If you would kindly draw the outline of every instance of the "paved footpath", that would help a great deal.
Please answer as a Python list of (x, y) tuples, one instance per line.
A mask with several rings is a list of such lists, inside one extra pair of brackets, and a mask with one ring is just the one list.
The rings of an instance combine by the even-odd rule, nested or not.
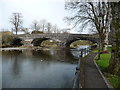
[(84, 75), (85, 75), (84, 78), (85, 76), (84, 81), (84, 87), (87, 88), (108, 88), (103, 79), (101, 75), (97, 69), (97, 67), (95, 65), (94, 61), (93, 61), (96, 55), (95, 53), (90, 53), (89, 55), (84, 58), (85, 61), (84, 66), (85, 64), (84, 68), (84, 72), (85, 70)]

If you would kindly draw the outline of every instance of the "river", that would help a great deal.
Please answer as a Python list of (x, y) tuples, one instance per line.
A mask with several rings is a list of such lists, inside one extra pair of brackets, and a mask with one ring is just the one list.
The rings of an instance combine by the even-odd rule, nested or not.
[(78, 61), (80, 53), (81, 52), (76, 49), (56, 49), (52, 48), (49, 50), (27, 50), (29, 49), (21, 50), (10, 50), (2, 51), (2, 88), (72, 88), (74, 80), (75, 73), (75, 69), (78, 63)]

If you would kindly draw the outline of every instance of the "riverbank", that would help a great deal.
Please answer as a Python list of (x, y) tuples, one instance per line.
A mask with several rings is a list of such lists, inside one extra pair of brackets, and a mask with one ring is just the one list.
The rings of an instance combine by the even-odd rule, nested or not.
[[(109, 71), (107, 70), (109, 66), (109, 63), (111, 55), (110, 53), (107, 54), (101, 54), (101, 59), (99, 60), (96, 60), (96, 62), (99, 67), (106, 78), (113, 87), (116, 88), (120, 89), (120, 83), (119, 80), (120, 82), (120, 77), (116, 75), (113, 75), (107, 72)], [(97, 57), (95, 58), (97, 59)]]
[(54, 50), (63, 49), (76, 49), (74, 48), (61, 47), (8, 47), (6, 48), (0, 48), (0, 51), (13, 50), (25, 50), (29, 49), (30, 50), (45, 50), (56, 49)]
[[(120, 77), (115, 75), (113, 75), (107, 72), (109, 71), (106, 69), (108, 69), (111, 56), (111, 53), (104, 53), (102, 54), (101, 55), (101, 59), (99, 60), (97, 60), (97, 56), (95, 61), (102, 72), (105, 77), (111, 85), (115, 88), (120, 89), (120, 84), (119, 80), (120, 82)], [(108, 47), (108, 51), (111, 52), (111, 47)], [(97, 53), (98, 50), (97, 49), (92, 52)]]
[(0, 48), (1, 51), (6, 50), (20, 50), (29, 49), (27, 48)]

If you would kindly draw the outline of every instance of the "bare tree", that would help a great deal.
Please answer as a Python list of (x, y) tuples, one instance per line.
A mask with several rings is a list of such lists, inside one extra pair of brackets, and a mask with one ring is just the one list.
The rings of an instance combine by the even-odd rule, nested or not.
[(46, 19), (42, 19), (41, 21), (40, 19), (40, 24), (43, 32), (45, 32), (46, 23), (47, 23)]
[(60, 33), (71, 33), (69, 31), (71, 30), (68, 28), (63, 29), (59, 30), (62, 32)]
[(27, 28), (22, 28), (22, 30), (25, 34), (29, 34), (29, 29)]
[[(66, 17), (66, 20), (70, 22), (70, 23), (74, 23), (74, 27), (78, 27), (80, 31), (84, 31), (82, 30), (87, 29), (85, 28), (89, 26), (92, 28), (89, 30), (93, 30), (91, 32), (94, 30), (96, 30), (99, 36), (99, 53), (104, 50), (104, 45), (105, 37), (107, 40), (106, 36), (106, 32), (108, 32), (109, 16), (110, 15), (109, 12), (110, 14), (109, 10), (110, 12), (109, 7), (109, 3), (107, 2), (103, 2), (105, 1), (98, 0), (98, 2), (93, 2), (89, 0), (89, 2), (75, 2), (77, 1), (66, 2), (65, 7), (65, 9), (73, 12), (74, 13), (70, 15), (73, 15), (70, 17)], [(100, 58), (100, 53), (99, 56)]]
[(12, 30), (16, 32), (16, 36), (17, 34), (17, 33), (22, 27), (22, 17), (21, 13), (13, 13), (11, 19), (10, 17), (10, 22), (13, 26)]
[(37, 20), (34, 20), (32, 23), (31, 28), (36, 31), (38, 31), (40, 28), (40, 26)]
[(47, 33), (51, 33), (51, 31), (52, 25), (49, 21), (46, 26), (47, 29)]
[(53, 33), (59, 33), (59, 30), (57, 25), (55, 25), (57, 24), (53, 25), (52, 29)]
[(100, 42), (103, 44), (104, 43), (102, 43), (104, 39), (102, 38), (105, 38), (105, 34), (108, 22), (108, 17), (109, 13), (108, 10), (109, 8), (108, 3), (102, 2), (79, 2), (74, 1), (70, 2), (66, 2), (65, 7), (66, 10), (72, 10), (70, 11), (74, 12), (71, 17), (66, 17), (66, 20), (72, 23), (74, 23), (74, 27), (79, 27), (81, 30), (82, 31), (88, 26), (86, 25), (91, 26), (92, 29), (89, 30), (97, 30), (98, 33), (100, 38)]
[(119, 77), (120, 75), (120, 1), (118, 2), (112, 2), (110, 3), (111, 7), (112, 20), (111, 21), (111, 29), (112, 43), (112, 53), (110, 62), (109, 69), (110, 73), (114, 74), (118, 74)]

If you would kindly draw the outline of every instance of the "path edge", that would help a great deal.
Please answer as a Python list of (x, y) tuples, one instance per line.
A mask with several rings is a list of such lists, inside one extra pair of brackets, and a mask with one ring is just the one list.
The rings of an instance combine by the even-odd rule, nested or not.
[(95, 58), (96, 58), (98, 54), (94, 57), (94, 59), (93, 60), (96, 67), (98, 71), (103, 79), (105, 83), (109, 89), (113, 88), (113, 86), (108, 83), (110, 82), (106, 79), (101, 70), (97, 64)]

